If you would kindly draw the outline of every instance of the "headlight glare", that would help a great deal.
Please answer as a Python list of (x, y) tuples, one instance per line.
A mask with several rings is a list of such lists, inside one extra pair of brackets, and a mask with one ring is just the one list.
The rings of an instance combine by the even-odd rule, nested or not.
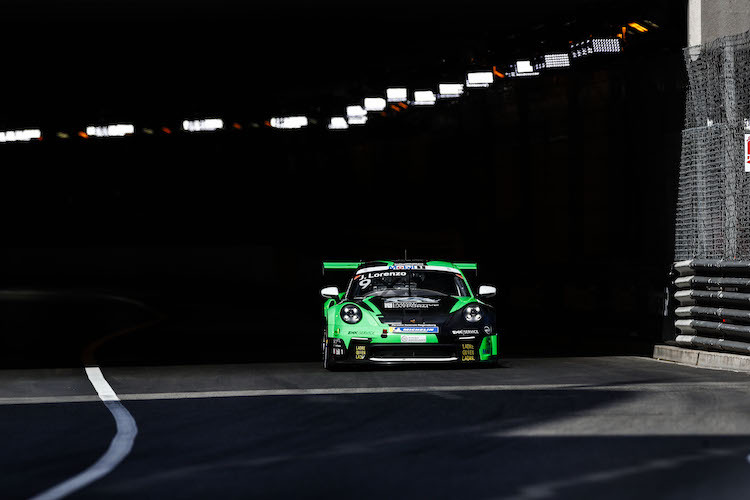
[(342, 308), (340, 313), (341, 317), (345, 322), (349, 324), (353, 324), (357, 323), (361, 320), (362, 316), (361, 310), (355, 305), (351, 304), (347, 304)]
[(472, 323), (480, 321), (482, 317), (482, 313), (481, 308), (477, 305), (468, 305), (464, 310), (464, 317), (466, 321)]

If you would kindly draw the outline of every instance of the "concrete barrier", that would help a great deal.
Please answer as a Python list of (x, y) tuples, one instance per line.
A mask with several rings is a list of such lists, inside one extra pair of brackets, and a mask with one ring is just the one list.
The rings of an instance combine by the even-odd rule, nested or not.
[(750, 373), (750, 356), (737, 354), (705, 351), (667, 345), (655, 345), (653, 353), (653, 358), (658, 360), (674, 362), (679, 364), (711, 369), (727, 370), (731, 371), (746, 372)]

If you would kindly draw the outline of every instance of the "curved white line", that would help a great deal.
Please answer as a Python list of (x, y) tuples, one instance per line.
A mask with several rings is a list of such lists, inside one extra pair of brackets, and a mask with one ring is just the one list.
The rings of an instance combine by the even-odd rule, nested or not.
[(118, 397), (106, 380), (98, 367), (86, 367), (86, 373), (90, 381), (96, 390), (99, 397), (113, 416), (116, 424), (116, 433), (107, 450), (95, 463), (80, 473), (33, 497), (32, 500), (58, 500), (88, 485), (106, 475), (119, 465), (132, 449), (138, 430), (134, 419), (127, 409), (123, 406)]

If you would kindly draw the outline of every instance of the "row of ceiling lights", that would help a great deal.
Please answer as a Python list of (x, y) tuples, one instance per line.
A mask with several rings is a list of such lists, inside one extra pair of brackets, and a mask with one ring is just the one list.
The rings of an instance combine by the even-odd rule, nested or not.
[[(437, 94), (431, 90), (414, 90), (410, 100), (408, 88), (404, 87), (386, 88), (385, 97), (366, 97), (361, 104), (346, 106), (346, 116), (332, 116), (327, 125), (328, 130), (344, 130), (352, 126), (366, 124), (370, 112), (384, 113), (389, 106), (395, 113), (412, 106), (432, 106), (440, 99), (454, 99), (462, 96), (467, 88), (488, 88), (498, 79), (537, 76), (544, 70), (571, 67), (571, 61), (594, 54), (618, 53), (622, 51), (622, 42), (627, 32), (643, 33), (650, 30), (645, 25), (634, 22), (628, 24), (632, 31), (626, 27), (614, 38), (591, 38), (576, 43), (571, 42), (569, 51), (545, 54), (534, 59), (517, 61), (504, 67), (493, 67), (492, 70), (467, 72), (464, 83), (438, 83)], [(90, 126), (76, 134), (83, 138), (98, 137), (102, 138), (123, 137), (135, 134), (135, 126), (131, 124), (113, 124), (102, 126)], [(225, 122), (218, 117), (196, 120), (184, 120), (181, 127), (183, 132), (210, 132), (225, 129)], [(38, 129), (23, 129), (19, 130), (0, 131), (0, 143), (41, 141), (44, 134)], [(315, 122), (307, 117), (301, 116), (271, 117), (264, 125), (277, 129), (297, 129), (304, 128)], [(70, 134), (59, 132), (55, 135), (62, 139), (70, 138)], [(171, 135), (172, 129), (163, 126), (159, 131)], [(155, 129), (143, 128), (144, 134), (153, 135)], [(230, 127), (237, 129), (243, 128), (235, 121)], [(643, 22), (652, 28), (659, 27), (648, 21)], [(252, 127), (261, 127), (256, 123), (252, 123)]]

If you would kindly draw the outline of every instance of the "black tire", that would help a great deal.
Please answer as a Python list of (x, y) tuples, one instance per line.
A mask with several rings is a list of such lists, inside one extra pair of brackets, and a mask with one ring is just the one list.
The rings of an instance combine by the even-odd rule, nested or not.
[(332, 356), (331, 349), (332, 348), (326, 339), (325, 345), (323, 351), (324, 351), (323, 356), (323, 368), (329, 371), (336, 371), (338, 368), (336, 363)]

